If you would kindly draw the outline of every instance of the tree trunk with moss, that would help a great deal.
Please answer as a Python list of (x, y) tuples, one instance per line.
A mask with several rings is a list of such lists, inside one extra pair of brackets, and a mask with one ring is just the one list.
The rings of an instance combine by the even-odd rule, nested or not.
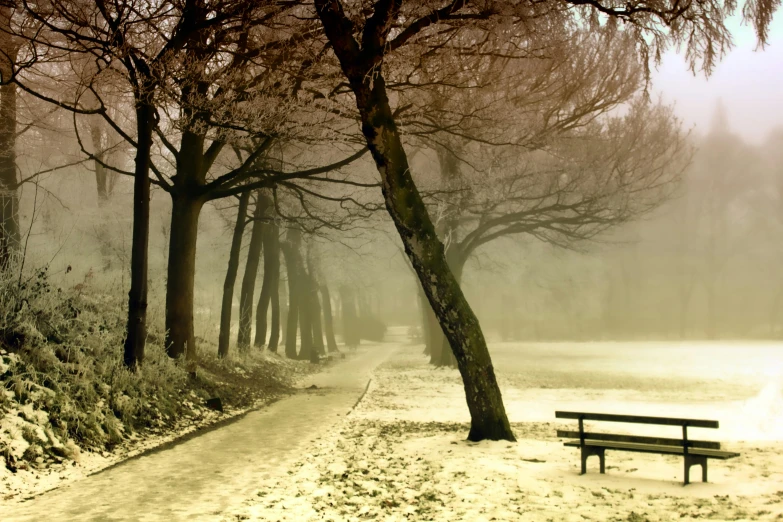
[(505, 410), (486, 342), (478, 322), (448, 265), (443, 245), (438, 238), (423, 201), (414, 183), (408, 161), (390, 105), (380, 67), (388, 34), (400, 5), (393, 2), (376, 2), (374, 12), (363, 32), (361, 47), (354, 38), (353, 23), (346, 17), (338, 0), (314, 0), (327, 36), (355, 95), (363, 133), (380, 175), (384, 201), (429, 301), (454, 352), (463, 381), (471, 422), (468, 440), (515, 440)]

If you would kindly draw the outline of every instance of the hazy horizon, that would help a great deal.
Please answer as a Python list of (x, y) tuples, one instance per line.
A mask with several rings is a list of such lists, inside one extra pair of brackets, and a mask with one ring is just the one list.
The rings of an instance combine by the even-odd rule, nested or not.
[(752, 27), (741, 24), (739, 17), (735, 17), (729, 24), (732, 30), (735, 46), (717, 66), (709, 78), (699, 71), (694, 75), (688, 68), (683, 54), (671, 50), (664, 55), (661, 65), (652, 73), (652, 91), (654, 96), (661, 95), (664, 101), (675, 104), (675, 112), (683, 121), (686, 128), (691, 129), (697, 134), (707, 133), (717, 103), (721, 99), (727, 112), (732, 130), (746, 141), (753, 144), (760, 144), (774, 127), (783, 127), (783, 119), (779, 117), (783, 112), (783, 18), (778, 16), (771, 22), (769, 43), (764, 50), (756, 50), (756, 37)]

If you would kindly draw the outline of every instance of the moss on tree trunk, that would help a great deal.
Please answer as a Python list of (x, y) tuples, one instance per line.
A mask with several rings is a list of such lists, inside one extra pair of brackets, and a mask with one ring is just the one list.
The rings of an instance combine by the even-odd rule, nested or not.
[(363, 133), (380, 175), (384, 201), (427, 297), (454, 352), (463, 381), (467, 404), (471, 417), (470, 440), (515, 440), (505, 410), (486, 342), (478, 322), (448, 265), (444, 250), (413, 180), (408, 162), (389, 102), (380, 65), (385, 51), (386, 37), (391, 29), (399, 4), (392, 2), (376, 2), (371, 20), (363, 30), (361, 47), (354, 38), (353, 24), (346, 16), (339, 1), (315, 0), (316, 8), (328, 38), (355, 95)]

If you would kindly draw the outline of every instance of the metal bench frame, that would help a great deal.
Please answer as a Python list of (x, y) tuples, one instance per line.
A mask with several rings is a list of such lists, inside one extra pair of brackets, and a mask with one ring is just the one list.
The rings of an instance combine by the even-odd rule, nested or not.
[[(722, 450), (719, 442), (688, 439), (688, 427), (705, 428), (719, 428), (719, 422), (711, 420), (689, 419), (595, 413), (555, 411), (556, 418), (571, 419), (578, 420), (579, 431), (556, 430), (558, 437), (579, 439), (566, 442), (565, 446), (581, 448), (581, 474), (586, 474), (587, 457), (595, 455), (599, 457), (600, 473), (605, 474), (605, 450), (610, 450), (679, 455), (684, 455), (684, 485), (689, 484), (690, 467), (697, 465), (702, 467), (702, 481), (707, 482), (708, 459), (713, 458), (723, 460), (739, 456), (739, 453)], [(584, 425), (585, 420), (643, 424), (682, 426), (682, 439), (585, 432)]]

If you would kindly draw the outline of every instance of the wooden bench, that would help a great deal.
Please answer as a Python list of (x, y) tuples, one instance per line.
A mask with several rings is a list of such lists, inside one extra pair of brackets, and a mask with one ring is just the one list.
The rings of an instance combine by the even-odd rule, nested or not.
[[(684, 456), (684, 485), (689, 484), (689, 471), (692, 466), (700, 465), (702, 469), (702, 481), (707, 483), (707, 459), (719, 459), (724, 460), (739, 456), (739, 453), (722, 451), (719, 442), (694, 440), (688, 438), (688, 428), (719, 428), (719, 422), (711, 420), (685, 419), (660, 417), (556, 411), (556, 418), (578, 420), (578, 431), (557, 430), (557, 437), (579, 439), (565, 442), (565, 446), (581, 448), (581, 474), (586, 474), (586, 459), (592, 455), (598, 456), (600, 463), (600, 473), (605, 473), (605, 450), (611, 450), (680, 455)], [(590, 432), (584, 431), (584, 421), (601, 421), (655, 425), (682, 426), (682, 438), (666, 438)]]

